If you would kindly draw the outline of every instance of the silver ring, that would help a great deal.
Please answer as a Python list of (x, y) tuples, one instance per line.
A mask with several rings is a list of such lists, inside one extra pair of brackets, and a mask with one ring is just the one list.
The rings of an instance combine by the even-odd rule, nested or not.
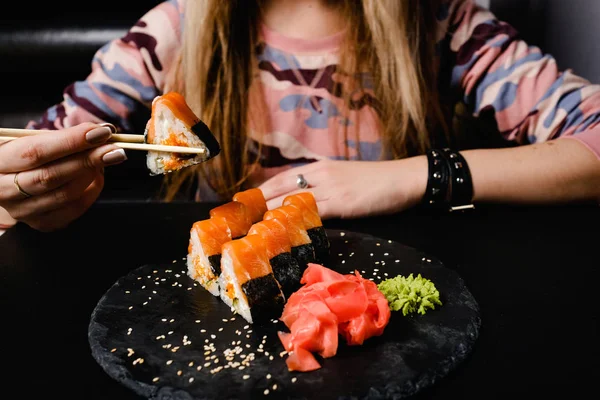
[(298, 174), (296, 180), (296, 184), (298, 188), (303, 189), (307, 188), (308, 187), (308, 183), (307, 181), (302, 174)]
[(22, 188), (19, 184), (18, 181), (18, 176), (19, 172), (17, 172), (14, 177), (13, 183), (14, 181), (15, 186), (20, 193), (26, 198), (32, 197), (32, 195), (28, 193), (24, 190)]

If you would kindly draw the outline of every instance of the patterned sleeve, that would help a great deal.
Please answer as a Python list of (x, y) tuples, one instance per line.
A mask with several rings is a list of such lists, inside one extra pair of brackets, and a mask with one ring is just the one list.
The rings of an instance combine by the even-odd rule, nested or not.
[(539, 48), (526, 44), (509, 24), (498, 20), (490, 11), (477, 5), (474, 0), (446, 0), (445, 7), (440, 18), (442, 22), (441, 39), (445, 36), (454, 60), (451, 67), (451, 86), (462, 93), (463, 101), (476, 117), (483, 113), (493, 112), (499, 130), (507, 140), (520, 144), (536, 143), (563, 137), (580, 140), (600, 158), (600, 86), (592, 84), (570, 70), (560, 71), (554, 58), (541, 52)]
[(91, 71), (85, 80), (74, 82), (64, 89), (62, 101), (46, 110), (39, 120), (28, 122), (27, 127), (35, 129), (60, 129), (76, 125), (83, 122), (109, 122), (118, 127), (119, 131), (138, 133), (143, 131), (148, 118), (152, 100), (163, 91), (166, 75), (180, 42), (180, 30), (183, 4), (183, 0), (170, 0), (159, 4), (144, 15), (132, 26), (124, 36), (107, 43), (96, 52), (91, 63)]

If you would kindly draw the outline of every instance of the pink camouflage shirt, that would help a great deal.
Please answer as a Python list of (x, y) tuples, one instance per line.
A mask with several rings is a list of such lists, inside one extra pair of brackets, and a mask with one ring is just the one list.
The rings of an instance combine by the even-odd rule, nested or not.
[[(600, 86), (592, 84), (569, 70), (559, 71), (555, 59), (522, 41), (511, 26), (496, 19), (493, 14), (475, 4), (474, 0), (447, 0), (438, 12), (437, 48), (442, 97), (451, 100), (450, 108), (476, 119), (487, 118), (496, 127), (499, 139), (510, 144), (520, 145), (562, 138), (578, 139), (600, 158)], [(362, 75), (363, 93), (346, 106), (339, 95), (341, 82), (335, 72), (343, 32), (316, 40), (308, 40), (286, 37), (263, 26), (261, 43), (257, 54), (259, 74), (267, 106), (270, 131), (260, 135), (250, 133), (251, 139), (262, 143), (261, 166), (252, 179), (257, 184), (284, 169), (321, 159), (359, 159), (376, 160), (383, 154), (374, 105), (375, 101), (368, 73)], [(75, 82), (64, 90), (64, 101), (49, 108), (39, 120), (28, 123), (29, 128), (57, 129), (88, 121), (114, 123), (122, 132), (143, 133), (153, 99), (164, 92), (165, 80), (180, 45), (185, 0), (169, 0), (150, 10), (122, 37), (108, 43), (98, 50), (92, 61), (91, 72), (85, 80)], [(198, 193), (197, 198), (211, 198), (209, 193)], [(347, 134), (334, 127), (347, 126)]]

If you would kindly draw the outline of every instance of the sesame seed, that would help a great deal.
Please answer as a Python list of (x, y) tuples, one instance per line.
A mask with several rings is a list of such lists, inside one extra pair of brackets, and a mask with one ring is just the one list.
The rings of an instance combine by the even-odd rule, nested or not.
[(296, 379), (298, 378), (294, 377), (292, 379), (291, 377), (291, 382), (294, 383), (298, 380)]
[(381, 246), (381, 244), (380, 243), (376, 243), (376, 246)]
[(130, 294), (131, 292), (128, 290), (125, 291), (126, 294)]
[(110, 352), (114, 352), (118, 349), (114, 348), (110, 350), (112, 351)]
[(152, 378), (154, 379), (151, 381), (156, 382), (159, 380), (159, 377), (154, 377), (156, 378)]
[(265, 389), (264, 391), (264, 395), (268, 395), (269, 393), (269, 389)]
[(200, 320), (196, 320), (195, 323), (199, 323), (202, 321)]
[(250, 378), (250, 375), (243, 375), (243, 379), (246, 380)]
[(175, 321), (175, 319), (171, 319), (169, 322), (171, 323)]
[(202, 366), (198, 365), (200, 366), (197, 366), (196, 370), (197, 368), (197, 371), (200, 371), (202, 368)]
[(172, 364), (173, 360), (170, 360), (166, 361), (166, 364), (168, 365)]
[(192, 360), (188, 365), (190, 367), (192, 367), (194, 363)]
[(266, 377), (266, 379), (271, 379), (272, 375), (271, 377), (271, 374), (267, 374)]
[(194, 377), (190, 377), (189, 380), (190, 384), (191, 383), (194, 381)]
[(275, 390), (277, 389), (278, 385), (277, 384), (273, 384), (272, 389)]
[(201, 329), (200, 331), (201, 333), (205, 333), (207, 331), (205, 329)]
[(218, 329), (219, 332), (223, 331), (223, 328), (222, 327)]
[(178, 370), (177, 373), (178, 376), (181, 376), (182, 374), (182, 370)]
[(133, 306), (131, 306), (130, 305), (129, 310), (133, 309)]
[(345, 236), (345, 232), (340, 232), (340, 236)]
[(211, 338), (214, 339), (216, 339), (216, 335), (212, 334), (211, 333)]

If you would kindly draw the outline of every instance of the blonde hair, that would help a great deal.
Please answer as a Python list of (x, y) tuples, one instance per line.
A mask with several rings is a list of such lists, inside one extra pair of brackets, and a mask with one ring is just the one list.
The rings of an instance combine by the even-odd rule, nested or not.
[[(260, 16), (260, 0), (203, 0), (187, 2), (181, 49), (167, 88), (177, 91), (184, 95), (190, 107), (212, 130), (223, 148), (221, 154), (209, 162), (168, 175), (165, 182), (165, 200), (172, 200), (183, 185), (201, 173), (222, 198), (229, 198), (240, 189), (248, 177), (249, 167), (259, 161), (250, 159), (248, 148), (249, 126), (264, 132), (268, 127), (268, 121), (250, 118), (266, 114), (257, 110), (264, 106), (260, 85), (254, 77), (256, 64), (255, 53), (258, 44)], [(441, 127), (446, 131), (437, 93), (437, 72), (434, 67), (435, 47), (435, 11), (438, 0), (340, 0), (336, 2), (347, 21), (348, 27), (345, 42), (341, 49), (338, 70), (351, 77), (356, 76), (362, 68), (367, 68), (373, 76), (376, 103), (372, 106), (377, 110), (383, 147), (391, 157), (396, 159), (423, 153), (429, 147), (431, 131)], [(341, 95), (346, 101), (350, 101), (351, 92), (347, 91)], [(254, 112), (248, 112), (250, 103)]]

